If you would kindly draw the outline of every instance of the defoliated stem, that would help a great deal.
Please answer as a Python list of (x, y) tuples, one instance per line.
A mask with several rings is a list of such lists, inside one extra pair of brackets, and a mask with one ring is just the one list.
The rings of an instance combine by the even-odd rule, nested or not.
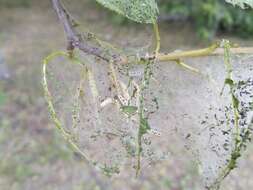
[(195, 73), (199, 73), (201, 72), (197, 69), (193, 67), (186, 64), (180, 60), (176, 60), (176, 63), (182, 67)]
[(155, 52), (156, 58), (158, 55), (160, 50), (161, 42), (160, 44), (161, 40), (160, 37), (158, 24), (157, 21), (154, 21), (153, 25), (156, 41), (156, 47)]
[[(56, 113), (53, 102), (53, 99), (50, 92), (48, 88), (47, 75), (47, 66), (51, 60), (52, 61), (55, 58), (62, 56), (68, 59), (69, 59), (69, 55), (67, 53), (60, 51), (56, 52), (55, 52), (46, 57), (43, 61), (43, 78), (42, 80), (44, 93), (46, 100), (51, 117), (55, 125), (62, 135), (66, 141), (68, 141), (75, 151), (76, 151), (89, 163), (90, 163), (90, 159), (89, 159), (88, 155), (85, 154), (72, 139), (71, 135), (64, 129), (62, 124)], [(76, 58), (74, 58), (70, 60), (74, 61), (72, 62), (74, 63), (81, 64), (81, 62)]]
[(170, 61), (177, 60), (183, 58), (196, 57), (200, 57), (209, 55), (213, 53), (220, 45), (220, 43), (216, 43), (206, 48), (201, 49), (197, 50), (186, 51), (170, 53), (168, 54), (158, 54), (157, 59), (159, 61)]

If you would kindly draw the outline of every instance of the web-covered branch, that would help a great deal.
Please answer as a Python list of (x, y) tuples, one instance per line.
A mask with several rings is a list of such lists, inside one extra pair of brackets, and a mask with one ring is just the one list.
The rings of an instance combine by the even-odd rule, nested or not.
[(103, 49), (97, 46), (90, 45), (87, 41), (86, 43), (84, 36), (78, 32), (76, 28), (77, 24), (71, 17), (70, 15), (64, 7), (60, 0), (52, 0), (53, 6), (57, 14), (60, 21), (64, 28), (65, 34), (67, 38), (67, 50), (71, 52), (76, 48), (77, 48), (85, 53), (90, 54), (88, 55), (93, 55), (103, 60), (108, 61), (112, 59), (119, 59), (119, 57), (115, 54), (114, 56), (105, 54)]

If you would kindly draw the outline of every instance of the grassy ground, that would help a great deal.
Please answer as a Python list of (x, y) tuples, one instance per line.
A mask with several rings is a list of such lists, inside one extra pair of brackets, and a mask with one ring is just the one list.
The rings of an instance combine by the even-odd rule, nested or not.
[[(11, 76), (9, 80), (0, 82), (0, 190), (30, 190), (35, 189), (40, 190), (73, 190), (99, 190), (120, 189), (124, 190), (137, 189), (149, 190), (158, 189), (168, 189), (177, 190), (200, 189), (198, 173), (194, 165), (184, 157), (172, 159), (161, 165), (154, 166), (154, 173), (144, 173), (138, 181), (133, 178), (119, 178), (109, 179), (98, 173), (82, 162), (77, 154), (73, 152), (54, 128), (49, 119), (41, 87), (41, 59), (50, 52), (64, 47), (64, 35), (52, 9), (46, 2), (35, 1), (29, 8), (20, 8), (0, 9), (0, 50), (4, 55), (10, 71)], [(145, 44), (151, 33), (151, 28), (133, 25), (119, 26), (112, 24), (104, 17), (108, 14), (99, 10), (93, 3), (84, 3), (79, 7), (75, 4), (69, 6), (92, 31), (99, 31), (99, 35), (120, 45), (126, 46), (130, 43), (134, 46)], [(162, 49), (185, 49), (201, 45), (188, 26), (179, 24), (171, 26), (162, 26), (161, 35), (164, 40)], [(245, 160), (241, 165), (240, 170), (236, 170), (224, 183), (223, 189), (231, 189), (244, 190), (253, 188), (252, 179), (253, 151), (248, 150), (245, 156)], [(233, 39), (244, 44), (251, 43)]]

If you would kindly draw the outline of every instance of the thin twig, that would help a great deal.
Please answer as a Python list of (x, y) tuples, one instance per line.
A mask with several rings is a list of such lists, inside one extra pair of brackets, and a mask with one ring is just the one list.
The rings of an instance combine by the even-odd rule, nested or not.
[(206, 56), (212, 54), (220, 45), (220, 43), (215, 43), (209, 47), (201, 49), (195, 50), (185, 51), (179, 52), (175, 52), (167, 54), (161, 54), (157, 57), (159, 61), (163, 61), (176, 60), (181, 58), (196, 57)]
[(68, 44), (67, 48), (70, 52), (77, 48), (86, 53), (90, 55), (93, 55), (101, 59), (106, 61), (113, 60), (119, 60), (120, 57), (116, 55), (108, 55), (104, 52), (102, 48), (90, 45), (83, 39), (81, 34), (79, 34), (75, 27), (74, 23), (71, 17), (62, 4), (60, 0), (52, 0), (53, 6), (58, 16), (58, 17), (64, 28), (65, 33), (67, 38)]
[[(236, 48), (230, 48), (230, 53), (233, 54), (253, 54), (253, 47), (240, 47)], [(222, 48), (218, 48), (210, 55), (223, 55), (224, 53), (224, 49)]]
[[(178, 59), (187, 58), (201, 57), (210, 56), (224, 55), (224, 51), (223, 48), (219, 48), (219, 47), (218, 43), (209, 47), (201, 49), (186, 51), (178, 52), (174, 52), (167, 54), (159, 54), (157, 57), (158, 61), (162, 61), (160, 62), (167, 61), (173, 61)], [(236, 48), (232, 48), (230, 49), (232, 54), (253, 54), (253, 47), (240, 47)]]
[(154, 22), (153, 25), (155, 35), (156, 43), (156, 47), (155, 51), (156, 57), (159, 53), (161, 44), (160, 43), (161, 40), (160, 37), (158, 23), (156, 22)]

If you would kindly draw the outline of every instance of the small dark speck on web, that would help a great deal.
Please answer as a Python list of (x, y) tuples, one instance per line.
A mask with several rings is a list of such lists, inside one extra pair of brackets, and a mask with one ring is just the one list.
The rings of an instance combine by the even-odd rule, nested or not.
[(205, 124), (207, 122), (203, 120), (202, 122), (201, 120), (201, 124)]
[(190, 132), (189, 134), (186, 134), (188, 135), (184, 138), (187, 139), (191, 137), (191, 136)]
[(222, 134), (224, 135), (228, 135), (229, 133), (229, 131), (222, 130)]

